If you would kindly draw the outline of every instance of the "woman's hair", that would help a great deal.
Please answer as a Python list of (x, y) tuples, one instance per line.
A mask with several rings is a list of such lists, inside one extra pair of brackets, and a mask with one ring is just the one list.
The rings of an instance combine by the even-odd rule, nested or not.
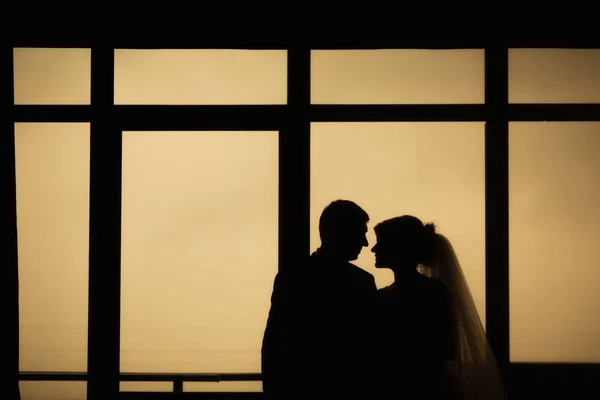
[(407, 260), (422, 267), (431, 267), (437, 264), (438, 258), (438, 236), (435, 224), (431, 223), (424, 224), (419, 218), (409, 215), (404, 215), (383, 221), (375, 226), (374, 229), (379, 241), (382, 239), (405, 244)]

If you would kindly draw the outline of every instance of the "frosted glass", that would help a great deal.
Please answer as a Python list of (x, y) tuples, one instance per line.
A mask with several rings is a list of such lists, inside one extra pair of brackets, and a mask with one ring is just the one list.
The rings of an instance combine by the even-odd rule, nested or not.
[(600, 272), (597, 253), (600, 237), (598, 229), (600, 223), (600, 123), (596, 122), (510, 123), (510, 326), (511, 360), (531, 362), (600, 362)]
[(371, 248), (375, 244), (374, 225), (385, 219), (411, 213), (426, 222), (434, 221), (454, 245), (476, 303), (481, 318), (485, 323), (485, 210), (484, 123), (313, 123), (311, 129), (311, 249), (315, 250), (319, 245), (318, 220), (323, 208), (336, 199), (352, 200), (365, 209), (370, 216), (367, 236), (369, 247), (364, 248), (355, 264), (374, 274), (378, 288), (392, 283), (394, 275), (388, 270), (374, 269), (375, 260)]
[(63, 48), (13, 48), (14, 86), (14, 103), (20, 105), (63, 105), (70, 104), (75, 105), (90, 104), (91, 54), (90, 49)]
[(207, 104), (224, 105), (247, 104), (287, 104), (287, 50), (133, 50), (117, 49), (115, 53), (115, 104), (135, 104), (198, 105)]
[(20, 387), (21, 400), (87, 400), (87, 382), (77, 381), (22, 381), (18, 383)]
[(17, 222), (19, 273), (20, 343), (20, 371), (70, 371), (83, 372), (87, 370), (88, 280), (89, 230), (89, 178), (90, 145), (89, 124), (43, 123), (17, 123), (15, 127)]
[(600, 49), (509, 49), (509, 102), (514, 103), (600, 103)]
[(171, 372), (210, 373), (259, 372), (261, 343), (270, 305), (270, 297), (278, 260), (278, 132), (217, 132), (123, 132), (122, 260), (121, 372)]
[(314, 50), (311, 54), (312, 69), (311, 74), (311, 103), (316, 104), (389, 104), (484, 103), (484, 50), (474, 50)]

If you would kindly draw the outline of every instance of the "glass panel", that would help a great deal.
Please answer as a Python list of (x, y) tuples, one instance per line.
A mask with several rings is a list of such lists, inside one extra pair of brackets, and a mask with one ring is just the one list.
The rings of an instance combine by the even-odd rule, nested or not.
[(484, 103), (484, 50), (312, 50), (311, 99), (312, 104), (393, 104)]
[(278, 258), (278, 132), (200, 132), (124, 132), (123, 141), (121, 369), (125, 372), (191, 372), (206, 373), (259, 372), (261, 343), (270, 304), (270, 296)]
[(130, 50), (117, 49), (115, 53), (115, 104), (194, 105), (210, 104), (219, 105), (252, 104), (287, 104), (287, 52), (283, 50)]
[(262, 392), (262, 381), (249, 381), (247, 382), (184, 382), (184, 387), (183, 385), (184, 392)]
[(375, 276), (378, 287), (386, 286), (394, 280), (390, 270), (376, 270), (374, 257), (370, 249), (375, 243), (375, 236), (372, 231), (373, 226), (385, 219), (406, 214), (414, 215), (427, 222), (433, 221), (454, 244), (483, 322), (485, 311), (485, 234), (484, 123), (392, 123), (377, 122), (373, 123), (312, 123), (311, 146), (311, 250), (319, 246), (318, 220), (322, 209), (335, 199), (351, 199), (367, 211), (371, 220), (367, 236), (370, 246), (364, 249), (355, 263)]
[(510, 294), (511, 360), (531, 362), (600, 362), (600, 271), (597, 260), (600, 219), (600, 126), (600, 122), (570, 122), (558, 123), (529, 122), (510, 124)]
[(600, 103), (600, 49), (509, 49), (509, 102), (514, 103)]
[(83, 372), (87, 370), (88, 277), (89, 221), (89, 182), (90, 144), (89, 123), (17, 123), (15, 128), (17, 219), (19, 272), (20, 341), (20, 371), (66, 371)]
[(122, 381), (120, 384), (120, 391), (123, 392), (173, 392), (173, 382), (131, 382)]
[(75, 381), (22, 381), (18, 383), (20, 387), (21, 400), (87, 400), (87, 382)]
[(14, 62), (14, 103), (18, 105), (47, 105), (90, 104), (91, 60), (91, 49), (57, 48), (14, 48), (13, 52)]

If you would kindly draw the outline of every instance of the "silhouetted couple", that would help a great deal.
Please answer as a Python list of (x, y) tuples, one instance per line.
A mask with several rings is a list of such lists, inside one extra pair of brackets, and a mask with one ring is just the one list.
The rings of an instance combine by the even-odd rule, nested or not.
[(377, 241), (372, 250), (375, 254), (377, 268), (390, 268), (394, 274), (394, 283), (378, 291), (372, 275), (351, 263), (369, 243), (366, 237), (369, 215), (355, 203), (347, 200), (336, 200), (323, 210), (319, 223), (321, 246), (307, 259), (285, 267), (276, 275), (271, 301), (271, 307), (263, 340), (262, 355), (263, 390), (266, 398), (287, 399), (333, 398), (480, 399), (492, 400), (505, 398), (502, 381), (472, 298), (451, 244), (445, 237), (437, 233), (434, 224), (423, 224), (418, 218), (406, 215), (381, 222), (374, 227)]

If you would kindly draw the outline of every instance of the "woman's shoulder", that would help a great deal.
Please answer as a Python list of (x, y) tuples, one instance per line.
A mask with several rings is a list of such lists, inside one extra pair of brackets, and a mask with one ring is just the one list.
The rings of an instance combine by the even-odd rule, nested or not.
[(421, 275), (420, 284), (423, 287), (430, 289), (440, 291), (442, 291), (446, 290), (446, 285), (440, 280), (436, 278), (423, 275)]
[(422, 293), (432, 300), (437, 299), (441, 301), (446, 301), (450, 296), (450, 292), (447, 286), (440, 280), (436, 278), (428, 277), (424, 276), (420, 283), (420, 288), (422, 289)]
[(379, 293), (385, 293), (393, 290), (394, 286), (395, 286), (393, 282), (392, 284), (389, 285), (379, 289), (378, 290)]
[(394, 295), (394, 284), (392, 284), (385, 287), (381, 288), (377, 290), (377, 298), (379, 303), (381, 304), (386, 302), (390, 300)]

